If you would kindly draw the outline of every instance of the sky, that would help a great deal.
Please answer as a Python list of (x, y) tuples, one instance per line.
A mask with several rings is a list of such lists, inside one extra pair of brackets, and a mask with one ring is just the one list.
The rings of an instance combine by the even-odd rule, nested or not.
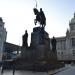
[[(7, 37), (6, 41), (10, 43), (12, 43), (18, 45), (22, 45), (22, 36), (25, 32), (25, 30), (27, 30), (29, 35), (28, 40), (28, 45), (30, 42), (31, 32), (33, 32), (33, 28), (36, 27), (34, 24), (35, 14), (34, 16), (33, 8), (35, 7), (36, 3), (36, 1), (37, 1), (37, 5), (38, 11), (41, 7), (42, 8), (45, 14), (46, 18), (46, 25), (45, 30), (49, 33), (49, 37), (52, 38), (53, 36), (58, 37), (66, 36), (66, 31), (68, 27), (69, 29), (69, 21), (73, 18), (75, 10), (75, 0), (5, 0), (0, 0), (0, 17), (2, 17), (4, 22), (5, 22), (5, 27), (7, 31)], [(36, 25), (38, 26), (40, 25)]]

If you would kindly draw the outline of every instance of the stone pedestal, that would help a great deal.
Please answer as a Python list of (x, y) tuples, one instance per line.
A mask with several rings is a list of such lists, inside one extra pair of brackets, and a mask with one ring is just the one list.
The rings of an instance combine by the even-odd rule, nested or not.
[(33, 47), (36, 51), (38, 56), (36, 57), (40, 58), (43, 58), (50, 49), (50, 39), (48, 33), (43, 29), (45, 28), (39, 27), (35, 27), (34, 29), (33, 27), (33, 32), (31, 34), (31, 47)]
[(38, 46), (42, 44), (43, 45), (49, 48), (50, 50), (50, 41), (49, 34), (41, 27), (35, 27), (34, 29), (33, 27), (33, 32), (31, 34), (31, 46), (36, 48)]
[(19, 62), (17, 63), (21, 65), (18, 65), (18, 68), (22, 69), (20, 68), (22, 68), (30, 70), (34, 70), (39, 71), (37, 70), (44, 71), (52, 69), (57, 68), (56, 66), (60, 67), (56, 64), (59, 64), (56, 58), (56, 56), (54, 52), (50, 49), (50, 39), (48, 33), (43, 29), (45, 28), (39, 27), (35, 27), (34, 29), (33, 27), (33, 32), (31, 34), (31, 43), (30, 47), (26, 48), (27, 47), (22, 47), (22, 54), (21, 52), (22, 55), (20, 59), (16, 61), (18, 61)]

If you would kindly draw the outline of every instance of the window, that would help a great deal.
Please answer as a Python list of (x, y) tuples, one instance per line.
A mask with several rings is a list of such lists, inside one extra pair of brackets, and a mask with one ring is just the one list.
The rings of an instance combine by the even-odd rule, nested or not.
[(65, 40), (61, 41), (61, 49), (65, 49), (65, 41), (63, 41)]
[(73, 24), (71, 27), (71, 30), (74, 30)]
[(74, 57), (75, 55), (75, 50), (72, 50), (72, 53)]
[(60, 55), (60, 52), (58, 52), (58, 55)]
[(72, 46), (75, 47), (75, 38), (72, 38)]
[(75, 29), (75, 25), (71, 25), (70, 27), (72, 32), (73, 29), (74, 31)]
[(57, 49), (65, 49), (65, 40), (61, 40), (57, 42)]
[(63, 55), (63, 52), (61, 52), (61, 55)]

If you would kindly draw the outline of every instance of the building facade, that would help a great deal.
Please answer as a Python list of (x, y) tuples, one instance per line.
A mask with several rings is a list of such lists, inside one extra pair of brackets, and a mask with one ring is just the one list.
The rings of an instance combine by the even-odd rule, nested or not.
[(63, 61), (75, 61), (75, 14), (74, 12), (74, 16), (69, 23), (69, 29), (67, 29), (66, 34), (66, 36), (62, 37), (60, 37), (56, 38), (57, 42), (57, 56), (58, 60)]
[(2, 59), (4, 48), (4, 44), (6, 41), (7, 32), (5, 28), (4, 27), (4, 23), (2, 18), (0, 16), (0, 61), (2, 61)]

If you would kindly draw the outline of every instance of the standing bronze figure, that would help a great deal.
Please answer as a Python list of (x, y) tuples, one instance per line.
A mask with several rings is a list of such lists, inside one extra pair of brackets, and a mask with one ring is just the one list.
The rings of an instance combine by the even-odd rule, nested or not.
[(52, 51), (55, 52), (56, 50), (56, 43), (57, 43), (55, 38), (54, 36), (51, 40), (52, 47)]
[(24, 47), (28, 47), (28, 34), (26, 29), (25, 33), (22, 38), (23, 43), (22, 46)]

